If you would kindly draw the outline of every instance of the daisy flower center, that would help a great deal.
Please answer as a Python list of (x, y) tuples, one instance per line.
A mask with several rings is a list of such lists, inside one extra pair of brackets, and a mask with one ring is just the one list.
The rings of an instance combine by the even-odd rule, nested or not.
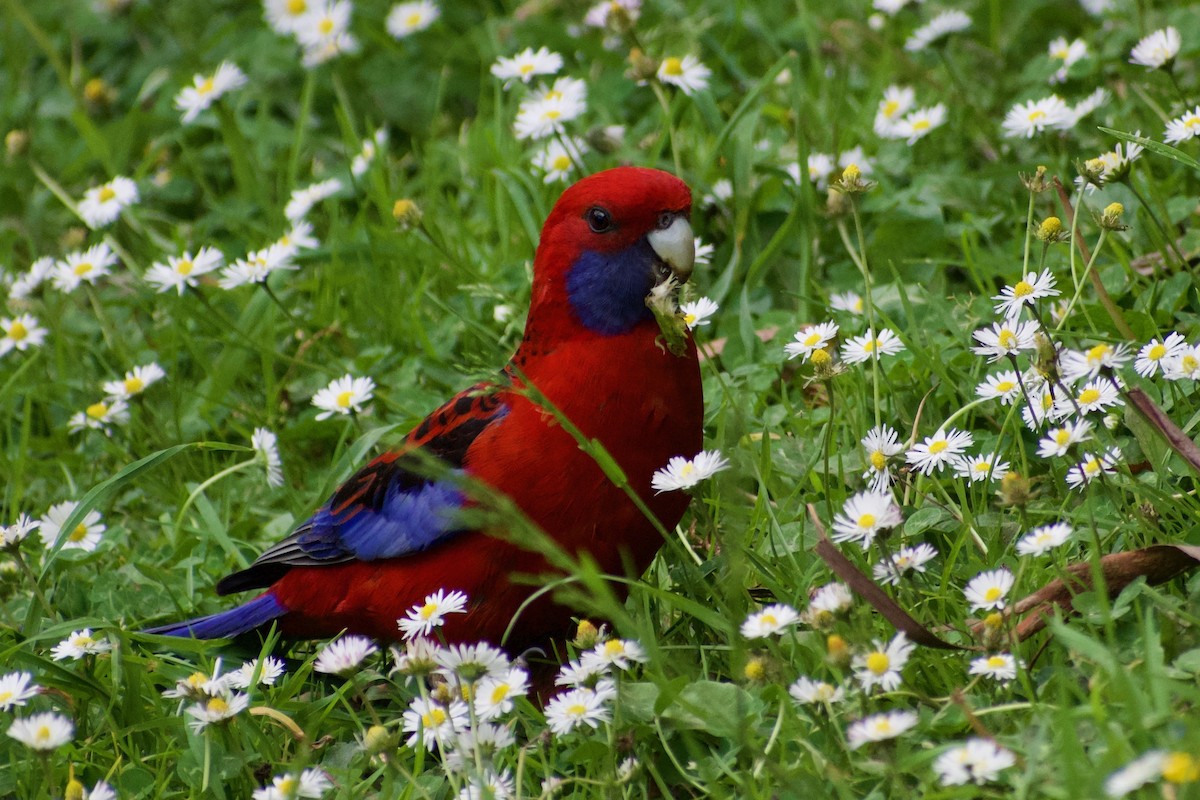
[(106, 202), (110, 201), (116, 197), (116, 193), (111, 187), (106, 185), (107, 186), (102, 187), (98, 195), (100, 202)]
[(929, 453), (934, 455), (939, 454), (948, 448), (948, 442), (945, 440), (939, 440), (929, 444)]
[(447, 716), (446, 712), (439, 708), (434, 708), (422, 716), (422, 724), (427, 728), (434, 728), (440, 726), (447, 720)]
[(186, 679), (187, 686), (197, 688), (202, 686), (208, 681), (208, 677), (205, 673), (199, 672), (194, 673)]
[(89, 273), (95, 266), (90, 262), (84, 261), (79, 263), (74, 267), (73, 272), (76, 275), (81, 277)]
[(411, 27), (415, 27), (421, 24), (423, 18), (421, 14), (418, 12), (409, 15), (406, 20), (407, 24)]
[(1089, 363), (1100, 361), (1111, 352), (1111, 348), (1109, 345), (1101, 343), (1088, 350), (1087, 355)]
[(298, 787), (298, 781), (293, 776), (288, 776), (278, 782), (277, 787), (283, 795), (289, 797), (293, 795)]
[(0, 705), (5, 705), (13, 698), (14, 694), (12, 691), (5, 691), (0, 693)]
[(1023, 280), (1017, 283), (1013, 288), (1013, 293), (1014, 297), (1021, 298), (1031, 295), (1034, 291), (1034, 286)]
[(1007, 349), (1013, 348), (1016, 344), (1017, 338), (1014, 332), (1005, 328), (998, 334), (997, 341), (1000, 346)]
[(605, 654), (609, 656), (619, 655), (624, 653), (624, 645), (619, 639), (614, 639), (605, 643), (604, 650)]
[(1080, 393), (1078, 400), (1082, 404), (1088, 404), (1095, 403), (1100, 397), (1100, 391), (1094, 388), (1089, 388)]
[(529, 62), (518, 65), (518, 71), (523, 75), (528, 75), (532, 73), (535, 69), (535, 65)]
[(811, 333), (803, 339), (803, 344), (810, 347), (814, 346), (820, 342), (821, 338), (820, 333)]
[(212, 714), (221, 715), (226, 714), (229, 710), (229, 704), (222, 698), (218, 697), (214, 697), (209, 699), (206, 705), (206, 710)]
[(197, 89), (197, 92), (202, 95), (208, 94), (214, 91), (215, 86), (213, 78), (210, 77), (205, 79)]
[(1162, 770), (1163, 779), (1172, 783), (1179, 783), (1194, 782), (1200, 779), (1200, 763), (1190, 754), (1182, 752), (1172, 752), (1168, 756)]
[(577, 703), (567, 707), (565, 710), (565, 714), (569, 717), (580, 718), (586, 715), (587, 709), (585, 705), (581, 703)]
[(996, 384), (996, 389), (1003, 394), (1013, 390), (1017, 385), (1011, 381), (1001, 381)]
[(334, 28), (334, 21), (328, 17), (324, 17), (318, 24), (318, 29), (321, 34), (328, 35)]
[(896, 100), (890, 100), (885, 102), (883, 109), (884, 116), (890, 118), (896, 114), (899, 111), (900, 105)]
[(1054, 540), (1051, 534), (1047, 532), (1042, 532), (1036, 536), (1035, 542), (1040, 545), (1045, 545), (1049, 544)]
[(543, 114), (543, 118), (550, 120), (557, 120), (561, 115), (561, 111), (558, 109), (547, 109)]
[(1164, 357), (1167, 351), (1166, 346), (1160, 343), (1152, 346), (1147, 355), (1147, 358), (1152, 361), (1159, 361)]
[(857, 523), (860, 528), (870, 528), (874, 527), (876, 523), (876, 518), (874, 514), (866, 513), (859, 517)]
[(1195, 371), (1200, 364), (1197, 360), (1195, 356), (1189, 354), (1184, 356), (1181, 360), (1181, 365), (1184, 370), (1188, 372)]
[(14, 321), (8, 331), (8, 337), (15, 341), (20, 341), (24, 339), (28, 336), (28, 331), (25, 325), (19, 321)]
[(1052, 434), (1057, 445), (1064, 446), (1070, 443), (1070, 432), (1065, 429), (1058, 429)]
[(1007, 660), (1001, 656), (991, 656), (987, 662), (988, 666), (994, 668), (1001, 668), (1007, 665)]
[(989, 602), (994, 602), (998, 600), (1002, 597), (1003, 593), (999, 587), (994, 586), (987, 589), (984, 595), (985, 600)]
[(108, 413), (108, 408), (106, 404), (102, 402), (98, 402), (87, 407), (86, 412), (87, 416), (93, 419), (103, 419)]
[(194, 267), (194, 263), (189, 259), (181, 259), (176, 266), (176, 272), (181, 275), (186, 276), (190, 274)]
[(777, 626), (778, 622), (777, 618), (773, 615), (768, 613), (769, 614), (764, 614), (760, 617), (760, 621), (763, 625), (770, 626)]
[(438, 609), (437, 603), (427, 603), (421, 607), (420, 614), (421, 618), (427, 620), (434, 616)]
[(551, 165), (554, 171), (563, 172), (569, 169), (571, 165), (570, 157), (565, 154), (563, 154), (555, 157)]
[(347, 408), (350, 406), (353, 395), (352, 391), (343, 391), (337, 395), (335, 403), (340, 407)]
[(1100, 465), (1098, 459), (1093, 458), (1083, 465), (1083, 471), (1089, 475), (1096, 475), (1100, 470)]
[(35, 737), (37, 741), (45, 741), (49, 740), (51, 733), (49, 726), (43, 725), (37, 729)]
[(490, 699), (493, 704), (497, 704), (506, 699), (512, 688), (507, 684), (502, 683), (497, 685), (493, 690), (491, 694)]
[(677, 77), (683, 75), (683, 71), (681, 59), (674, 57), (669, 57), (664, 61), (663, 68), (664, 73), (668, 75)]
[(879, 450), (875, 450), (870, 454), (869, 459), (872, 468), (876, 471), (883, 471), (887, 464), (887, 458), (883, 452)]
[(924, 118), (920, 118), (911, 122), (911, 128), (915, 131), (923, 131), (928, 129), (932, 126), (930, 120)]
[(287, 13), (291, 15), (298, 16), (307, 11), (307, 5), (306, 0), (288, 0), (286, 7)]
[(873, 726), (876, 734), (885, 736), (891, 733), (892, 729), (892, 726), (889, 720), (885, 719), (881, 719), (876, 721)]
[(814, 365), (825, 365), (831, 362), (832, 358), (828, 352), (824, 350), (817, 350), (811, 355), (811, 360)]
[(888, 656), (881, 652), (874, 652), (867, 656), (866, 663), (867, 669), (871, 672), (877, 675), (881, 675), (887, 672), (890, 667), (890, 660)]
[(680, 476), (685, 478), (690, 476), (694, 473), (696, 469), (694, 463), (689, 462), (683, 466), (680, 471)]
[(1028, 121), (1032, 123), (1036, 123), (1045, 118), (1047, 113), (1039, 109), (1033, 111), (1028, 114)]
[(125, 379), (123, 383), (126, 392), (130, 394), (136, 394), (140, 392), (145, 388), (145, 384), (143, 380), (135, 376)]
[[(68, 541), (77, 543), (85, 539), (88, 532), (86, 524), (81, 522), (71, 532), (68, 537)], [(77, 644), (84, 644), (85, 642), (82, 638)], [(88, 638), (85, 644), (90, 644), (92, 640)]]
[(976, 462), (973, 467), (974, 471), (978, 473), (985, 474), (990, 471), (990, 463), (985, 460)]
[(695, 323), (697, 318), (695, 313), (687, 313), (684, 318), (685, 324), (690, 326)]

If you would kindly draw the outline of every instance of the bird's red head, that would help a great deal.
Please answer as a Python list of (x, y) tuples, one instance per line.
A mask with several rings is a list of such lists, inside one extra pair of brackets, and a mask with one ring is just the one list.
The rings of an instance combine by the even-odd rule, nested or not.
[(534, 265), (534, 285), (527, 332), (535, 331), (542, 337), (571, 335), (582, 330), (606, 336), (624, 333), (651, 316), (644, 300), (654, 286), (671, 277), (686, 282), (694, 264), (694, 241), (690, 225), (691, 193), (686, 183), (664, 171), (635, 167), (619, 167), (584, 178), (565, 191), (545, 222)]

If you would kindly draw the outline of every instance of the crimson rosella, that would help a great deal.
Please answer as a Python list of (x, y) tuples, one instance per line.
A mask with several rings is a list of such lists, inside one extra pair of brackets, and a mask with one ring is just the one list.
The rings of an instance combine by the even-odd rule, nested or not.
[[(535, 257), (531, 304), (521, 345), (497, 379), (476, 384), (445, 403), (408, 434), (400, 449), (381, 455), (350, 478), (312, 516), (248, 567), (219, 581), (218, 594), (265, 588), (257, 597), (232, 610), (155, 629), (155, 633), (206, 638), (232, 637), (275, 621), (286, 636), (321, 637), (347, 630), (387, 640), (400, 639), (397, 620), (437, 590), (461, 590), (470, 598), (467, 613), (449, 617), (443, 630), (449, 641), (499, 641), (516, 616), (507, 646), (532, 645), (568, 629), (570, 612), (544, 594), (522, 609), (539, 588), (510, 577), (551, 572), (543, 555), (463, 524), (457, 511), (474, 503), (460, 473), (503, 493), (569, 554), (587, 553), (606, 574), (644, 570), (663, 542), (655, 527), (545, 406), (547, 401), (589, 439), (598, 440), (619, 465), (645, 506), (669, 529), (678, 523), (688, 503), (687, 494), (652, 492), (651, 476), (673, 456), (695, 454), (702, 446), (703, 396), (696, 351), (689, 335), (681, 348), (664, 348), (659, 324), (646, 303), (651, 290), (670, 279), (687, 280), (695, 261), (688, 186), (670, 173), (624, 166), (587, 177), (565, 190), (546, 220)], [(452, 470), (438, 478), (412, 466), (417, 450), (442, 461)], [(545, 398), (540, 404), (531, 399), (530, 385)]]

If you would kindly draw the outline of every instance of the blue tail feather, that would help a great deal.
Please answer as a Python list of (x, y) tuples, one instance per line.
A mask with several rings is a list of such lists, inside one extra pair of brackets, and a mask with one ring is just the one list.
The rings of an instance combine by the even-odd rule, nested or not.
[(288, 611), (271, 593), (265, 593), (251, 601), (224, 612), (149, 629), (144, 632), (153, 634), (204, 639), (229, 638), (252, 630), (284, 615)]

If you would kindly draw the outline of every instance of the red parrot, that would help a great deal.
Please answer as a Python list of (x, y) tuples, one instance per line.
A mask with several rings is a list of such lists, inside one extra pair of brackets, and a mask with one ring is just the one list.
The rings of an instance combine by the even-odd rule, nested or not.
[(674, 455), (692, 456), (702, 448), (703, 400), (697, 353), (689, 334), (681, 356), (662, 346), (660, 328), (645, 301), (652, 289), (670, 278), (686, 281), (694, 263), (690, 189), (665, 171), (624, 166), (587, 177), (565, 190), (547, 218), (535, 256), (531, 303), (522, 343), (497, 380), (481, 382), (454, 396), (410, 432), (397, 450), (383, 454), (352, 476), (307, 520), (248, 567), (219, 581), (218, 594), (265, 588), (256, 598), (228, 611), (155, 629), (151, 633), (208, 638), (233, 637), (275, 621), (287, 637), (325, 637), (346, 630), (386, 640), (400, 639), (397, 619), (438, 589), (461, 590), (470, 598), (467, 613), (449, 617), (443, 630), (449, 641), (499, 641), (520, 609), (508, 646), (520, 649), (569, 630), (570, 611), (544, 596), (521, 610), (537, 587), (511, 582), (511, 575), (550, 572), (544, 556), (458, 523), (455, 512), (472, 502), (462, 481), (419, 474), (401, 458), (418, 450), (506, 495), (569, 554), (589, 553), (603, 572), (623, 575), (627, 562), (643, 572), (663, 542), (656, 528), (559, 423), (521, 390), (530, 384), (588, 438), (598, 440), (624, 471), (633, 489), (668, 530), (679, 522), (690, 499), (685, 493), (652, 493), (651, 475)]

